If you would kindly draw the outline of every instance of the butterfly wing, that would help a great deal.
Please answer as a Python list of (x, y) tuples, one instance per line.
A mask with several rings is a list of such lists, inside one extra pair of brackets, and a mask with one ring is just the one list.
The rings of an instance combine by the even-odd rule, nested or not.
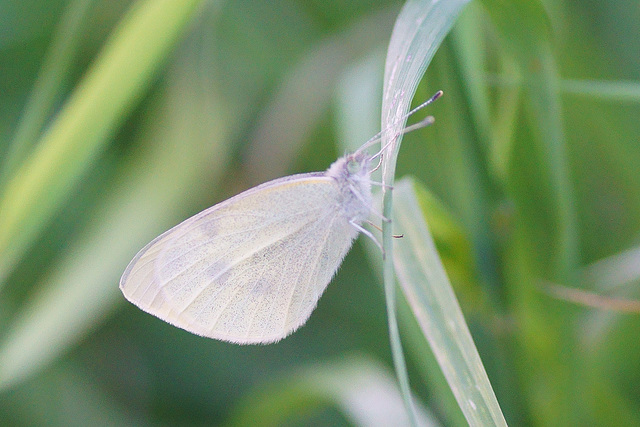
[(199, 335), (240, 343), (269, 343), (283, 338), (305, 323), (357, 235), (341, 207), (340, 192), (334, 179), (319, 173), (292, 176), (272, 181), (249, 190), (193, 216), (155, 239), (139, 252), (129, 265), (122, 277), (120, 287), (127, 298), (142, 309), (170, 323)]

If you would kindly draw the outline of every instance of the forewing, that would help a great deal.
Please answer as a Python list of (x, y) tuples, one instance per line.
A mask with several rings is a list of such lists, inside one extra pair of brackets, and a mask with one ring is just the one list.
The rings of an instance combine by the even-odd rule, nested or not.
[(241, 343), (255, 343), (276, 341), (286, 336), (306, 321), (349, 248), (356, 233), (343, 215), (335, 182), (321, 174), (309, 174), (284, 178), (264, 184), (199, 213), (158, 237), (139, 252), (129, 265), (121, 280), (121, 289), (127, 298), (142, 309), (170, 323), (200, 335)]

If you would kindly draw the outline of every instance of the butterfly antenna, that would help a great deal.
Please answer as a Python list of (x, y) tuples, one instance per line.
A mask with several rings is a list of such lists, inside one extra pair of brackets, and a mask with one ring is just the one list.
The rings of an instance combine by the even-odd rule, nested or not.
[(390, 141), (381, 148), (375, 155), (371, 156), (372, 159), (382, 155), (389, 145), (393, 143), (397, 138), (397, 137), (428, 126), (435, 122), (435, 118), (432, 116), (428, 116), (420, 121), (403, 129)]
[[(372, 144), (381, 140), (383, 135), (393, 128), (394, 125), (403, 120), (404, 120), (438, 99), (443, 95), (443, 91), (439, 90), (429, 99), (413, 109), (412, 110), (395, 121), (385, 129), (379, 132), (363, 144), (355, 153), (359, 152), (371, 146)], [(428, 126), (434, 122), (434, 118), (431, 116), (428, 117), (419, 122), (407, 127), (400, 131), (399, 136), (424, 127)], [(370, 158), (374, 158), (378, 156), (387, 148), (390, 143), (388, 143), (375, 155)]]
[(439, 90), (430, 98), (426, 101), (421, 104), (402, 117), (400, 120), (402, 120), (412, 115), (423, 108), (432, 103), (438, 99), (443, 96), (444, 92), (441, 90)]

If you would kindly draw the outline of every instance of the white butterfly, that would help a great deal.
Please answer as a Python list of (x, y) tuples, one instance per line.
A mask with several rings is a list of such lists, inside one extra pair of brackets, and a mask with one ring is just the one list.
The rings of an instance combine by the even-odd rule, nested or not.
[[(372, 198), (370, 161), (381, 154), (369, 156), (363, 151), (377, 138), (373, 138), (354, 153), (338, 159), (326, 172), (295, 175), (274, 180), (248, 190), (195, 215), (159, 236), (142, 249), (129, 264), (120, 281), (120, 288), (127, 299), (140, 308), (174, 325), (199, 335), (242, 344), (275, 342), (287, 336), (305, 323), (358, 234), (362, 232), (375, 239), (362, 225), (371, 212)], [(405, 132), (430, 124), (429, 119), (407, 128)], [(414, 110), (421, 108), (441, 95), (437, 95)]]
[(274, 180), (248, 190), (195, 215), (156, 238), (139, 252), (131, 262), (121, 278), (120, 287), (126, 298), (142, 309), (170, 323), (199, 335), (243, 344), (273, 342), (283, 338), (305, 323), (356, 237), (363, 221), (368, 218), (372, 201), (369, 165), (371, 158), (361, 152), (338, 159), (326, 172), (295, 175)]

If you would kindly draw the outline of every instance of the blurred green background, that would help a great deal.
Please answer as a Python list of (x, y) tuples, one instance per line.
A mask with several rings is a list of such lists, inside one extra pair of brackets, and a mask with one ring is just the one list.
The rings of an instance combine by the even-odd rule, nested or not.
[[(376, 372), (377, 384), (392, 377), (384, 296), (374, 269), (357, 243), (304, 328), (276, 345), (238, 346), (197, 337), (146, 314), (126, 302), (118, 290), (118, 278), (134, 254), (156, 235), (191, 215), (249, 187), (290, 173), (323, 170), (349, 146), (357, 146), (379, 130), (384, 54), (401, 2), (289, 0), (215, 2), (201, 1), (0, 0), (0, 425), (215, 425), (234, 424), (338, 425), (356, 422), (344, 409), (348, 399), (337, 392), (353, 374)], [(640, 288), (640, 143), (640, 6), (637, 1), (484, 1), (470, 3), (437, 53), (415, 97), (420, 102), (441, 88), (446, 95), (428, 110), (437, 124), (406, 137), (399, 157), (398, 176), (413, 175), (438, 207), (439, 218), (427, 217), (496, 394), (509, 425), (640, 425)], [(465, 425), (433, 365), (423, 368), (428, 349), (406, 344), (412, 388), (429, 412), (444, 425)], [(401, 328), (407, 332), (414, 326), (405, 308)], [(451, 223), (459, 224), (460, 236), (445, 233)]]

